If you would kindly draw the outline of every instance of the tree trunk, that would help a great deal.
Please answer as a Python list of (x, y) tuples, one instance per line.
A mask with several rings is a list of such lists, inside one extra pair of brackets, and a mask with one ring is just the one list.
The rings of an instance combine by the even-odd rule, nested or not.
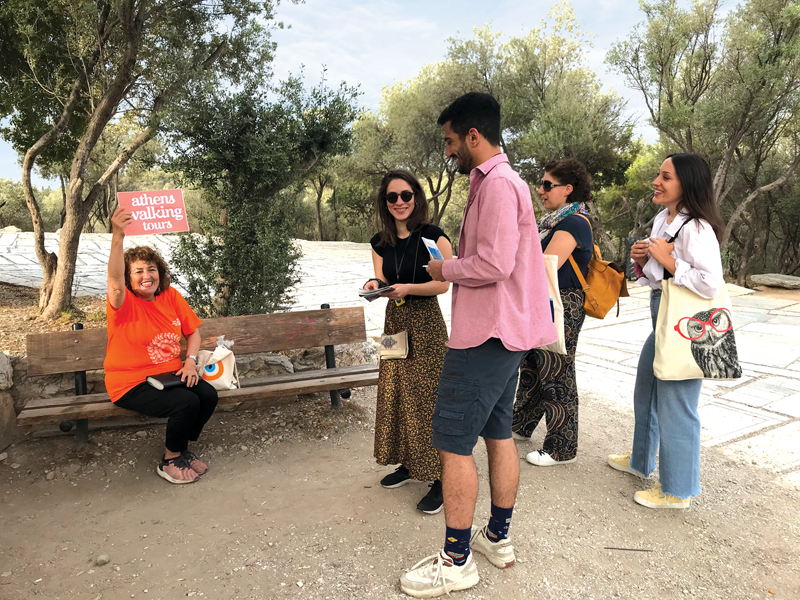
[(321, 209), (322, 199), (325, 187), (324, 183), (321, 180), (319, 183), (319, 188), (317, 189), (316, 208), (318, 225), (319, 237), (319, 241), (324, 241), (322, 218)]
[(339, 236), (338, 215), (336, 204), (336, 190), (334, 189), (330, 200), (331, 206), (333, 212), (334, 228), (333, 241), (338, 241)]
[(49, 299), (40, 317), (47, 319), (55, 319), (60, 317), (62, 312), (68, 309), (71, 305), (73, 284), (76, 267), (76, 260), (83, 226), (88, 216), (88, 211), (84, 209), (76, 213), (69, 210), (60, 234), (59, 242), (58, 265), (49, 287)]

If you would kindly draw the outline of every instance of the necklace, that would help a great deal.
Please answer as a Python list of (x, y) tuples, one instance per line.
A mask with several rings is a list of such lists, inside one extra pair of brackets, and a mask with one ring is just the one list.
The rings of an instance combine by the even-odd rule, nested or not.
[[(395, 245), (394, 262), (396, 269), (396, 277), (399, 283), (400, 273), (406, 253), (413, 237), (413, 232), (407, 237), (408, 241), (405, 247), (398, 263), (397, 252), (397, 248)], [(421, 233), (420, 231), (416, 246), (414, 262), (412, 266), (412, 286), (415, 281), (418, 253), (421, 237)], [(405, 303), (405, 299), (395, 300), (396, 305), (399, 306)]]

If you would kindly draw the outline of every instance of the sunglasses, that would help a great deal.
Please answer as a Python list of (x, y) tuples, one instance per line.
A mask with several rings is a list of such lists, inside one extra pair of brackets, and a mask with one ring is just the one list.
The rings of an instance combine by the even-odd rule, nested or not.
[(390, 204), (395, 204), (398, 200), (399, 197), (403, 202), (408, 203), (413, 199), (414, 195), (412, 191), (408, 190), (404, 190), (398, 194), (397, 192), (391, 192), (386, 194), (385, 197), (386, 201)]
[(566, 186), (568, 184), (556, 184), (549, 180), (542, 180), (541, 185), (541, 186), (545, 192), (550, 192), (553, 188)]

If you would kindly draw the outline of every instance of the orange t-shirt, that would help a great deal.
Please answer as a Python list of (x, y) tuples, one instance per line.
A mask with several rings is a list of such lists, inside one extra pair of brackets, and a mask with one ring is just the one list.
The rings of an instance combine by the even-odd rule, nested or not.
[(182, 368), (183, 364), (180, 358), (180, 348), (181, 335), (188, 336), (200, 326), (201, 321), (194, 313), (185, 300), (172, 286), (151, 302), (145, 301), (126, 288), (123, 304), (115, 310), (107, 300), (107, 321), (108, 343), (104, 364), (106, 388), (111, 399), (115, 402), (136, 385), (143, 383), (147, 376), (168, 372), (175, 372)]

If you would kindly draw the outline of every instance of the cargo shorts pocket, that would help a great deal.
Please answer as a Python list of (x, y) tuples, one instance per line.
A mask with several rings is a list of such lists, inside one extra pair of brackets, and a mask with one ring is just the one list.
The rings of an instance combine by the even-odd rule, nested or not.
[(441, 379), (440, 381), (432, 425), (434, 432), (443, 435), (458, 436), (470, 434), (475, 427), (476, 411), (480, 391), (477, 385), (458, 380)]

